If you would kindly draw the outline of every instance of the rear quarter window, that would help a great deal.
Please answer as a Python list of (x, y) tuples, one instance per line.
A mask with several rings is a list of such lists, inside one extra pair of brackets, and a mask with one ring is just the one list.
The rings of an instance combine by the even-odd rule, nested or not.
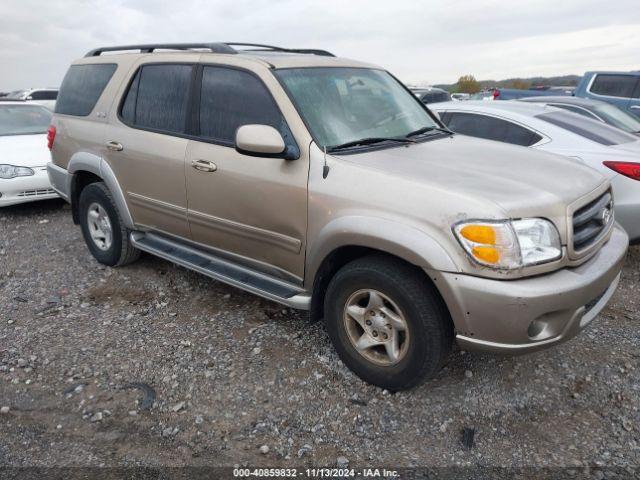
[(57, 100), (55, 109), (55, 113), (76, 116), (86, 116), (90, 114), (116, 69), (117, 64), (88, 64), (84, 65), (74, 65), (70, 67), (63, 80)]
[(542, 136), (528, 129), (505, 120), (486, 115), (476, 113), (458, 112), (448, 112), (447, 116), (442, 119), (448, 127), (455, 132), (465, 135), (497, 141), (523, 146), (530, 146), (535, 144), (542, 140)]
[(565, 111), (557, 111), (538, 115), (535, 117), (569, 131), (582, 137), (600, 144), (608, 146), (629, 143), (637, 140), (637, 137), (618, 129), (597, 121), (588, 119)]

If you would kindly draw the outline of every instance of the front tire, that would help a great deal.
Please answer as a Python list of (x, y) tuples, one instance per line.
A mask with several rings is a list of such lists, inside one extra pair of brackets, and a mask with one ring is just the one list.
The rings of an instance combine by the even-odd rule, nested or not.
[(125, 227), (109, 190), (103, 182), (91, 183), (83, 189), (79, 198), (79, 219), (84, 239), (91, 253), (98, 262), (110, 266), (120, 266), (131, 263), (139, 258), (141, 252), (131, 245), (129, 236), (131, 231)]
[(451, 349), (453, 334), (452, 323), (448, 312), (435, 288), (417, 268), (384, 255), (373, 255), (352, 261), (337, 272), (329, 284), (325, 298), (325, 321), (329, 335), (342, 361), (364, 381), (394, 391), (410, 388), (426, 380), (438, 372)]

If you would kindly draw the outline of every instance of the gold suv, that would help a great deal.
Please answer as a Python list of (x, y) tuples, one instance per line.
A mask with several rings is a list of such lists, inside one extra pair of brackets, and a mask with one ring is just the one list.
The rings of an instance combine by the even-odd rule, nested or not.
[(312, 318), (324, 318), (329, 335), (344, 363), (366, 381), (394, 390), (410, 387), (438, 371), (455, 340), (465, 348), (504, 352), (527, 352), (567, 340), (590, 323), (614, 294), (629, 239), (615, 223), (610, 185), (599, 173), (578, 163), (533, 150), (452, 134), (401, 82), (380, 67), (335, 57), (326, 51), (243, 44), (215, 43), (136, 45), (96, 49), (71, 65), (62, 84), (48, 138), (52, 159), (47, 172), (56, 191), (71, 203), (74, 221), (80, 225), (89, 249), (98, 262), (115, 267), (131, 263), (142, 250), (290, 307), (311, 310)]

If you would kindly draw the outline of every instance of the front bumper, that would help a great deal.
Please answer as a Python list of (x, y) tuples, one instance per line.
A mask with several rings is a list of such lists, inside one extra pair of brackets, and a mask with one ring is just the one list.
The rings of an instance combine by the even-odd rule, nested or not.
[(45, 167), (33, 167), (35, 174), (31, 176), (19, 177), (8, 179), (0, 179), (0, 207), (9, 206), (33, 201), (50, 199), (58, 197), (57, 193), (52, 188)]
[(457, 340), (462, 348), (503, 353), (525, 353), (541, 349), (570, 339), (587, 326), (605, 306), (615, 291), (618, 283), (628, 244), (628, 235), (616, 224), (609, 240), (590, 260), (575, 268), (566, 268), (549, 274), (515, 280), (496, 280), (453, 273), (429, 272), (437, 285), (449, 309), (457, 331)]

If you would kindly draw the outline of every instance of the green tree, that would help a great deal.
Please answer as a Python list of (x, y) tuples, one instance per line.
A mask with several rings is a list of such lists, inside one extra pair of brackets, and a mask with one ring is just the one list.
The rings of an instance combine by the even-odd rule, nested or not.
[(459, 78), (455, 88), (456, 92), (463, 93), (468, 93), (470, 94), (477, 93), (481, 90), (481, 86), (479, 82), (475, 78), (473, 75), (464, 75)]

